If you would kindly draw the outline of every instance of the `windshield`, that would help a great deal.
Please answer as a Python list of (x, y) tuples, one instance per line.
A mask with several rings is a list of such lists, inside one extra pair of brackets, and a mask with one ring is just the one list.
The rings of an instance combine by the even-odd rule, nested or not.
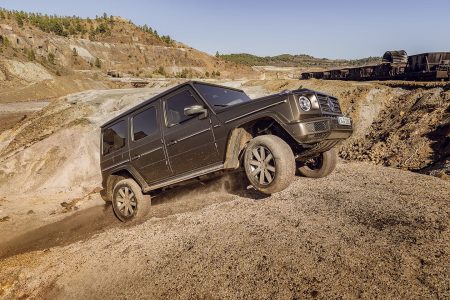
[(222, 87), (211, 86), (209, 85), (196, 83), (195, 86), (199, 92), (209, 103), (212, 106), (216, 109), (220, 110), (240, 103), (252, 101), (244, 92), (230, 89)]

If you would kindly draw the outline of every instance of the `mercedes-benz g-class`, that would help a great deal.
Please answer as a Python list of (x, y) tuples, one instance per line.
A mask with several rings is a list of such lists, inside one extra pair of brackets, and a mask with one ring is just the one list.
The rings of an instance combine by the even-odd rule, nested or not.
[(343, 115), (338, 100), (334, 97), (307, 89), (287, 91), (253, 100), (242, 90), (201, 82), (191, 81), (172, 88), (142, 103), (109, 121), (101, 127), (101, 167), (104, 189), (102, 195), (105, 200), (112, 201), (114, 212), (121, 221), (127, 221), (142, 213), (150, 203), (148, 194), (153, 191), (175, 186), (193, 179), (204, 178), (207, 174), (243, 169), (251, 185), (257, 190), (266, 194), (276, 193), (288, 187), (297, 173), (309, 177), (323, 177), (332, 172), (336, 164), (337, 156), (334, 147), (352, 134), (352, 120)]

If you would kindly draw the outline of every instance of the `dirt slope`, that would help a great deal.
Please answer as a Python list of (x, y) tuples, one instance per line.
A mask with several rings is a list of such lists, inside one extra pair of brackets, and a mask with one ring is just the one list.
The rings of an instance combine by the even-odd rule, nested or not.
[(190, 203), (223, 197), (218, 202), (199, 210), (193, 205), (190, 212), (152, 218), (140, 225), (110, 229), (89, 239), (66, 246), (46, 249), (13, 257), (0, 261), (0, 294), (4, 299), (25, 298), (79, 299), (85, 297), (93, 299), (105, 298), (200, 299), (265, 299), (343, 298), (444, 299), (449, 297), (450, 252), (449, 217), (450, 183), (431, 177), (363, 163), (340, 164), (335, 173), (326, 179), (315, 180), (299, 178), (288, 190), (263, 200), (251, 192), (243, 192), (236, 195), (215, 192), (189, 197)]

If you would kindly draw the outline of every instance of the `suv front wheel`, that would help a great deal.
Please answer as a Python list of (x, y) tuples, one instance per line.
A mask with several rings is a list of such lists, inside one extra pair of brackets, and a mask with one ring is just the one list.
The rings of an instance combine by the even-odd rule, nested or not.
[(139, 185), (131, 178), (123, 179), (118, 181), (113, 190), (112, 203), (114, 212), (118, 219), (123, 222), (126, 222), (136, 218), (140, 218), (146, 214), (151, 203), (149, 197), (144, 195)]
[(333, 148), (325, 152), (321, 153), (317, 156), (309, 159), (305, 161), (297, 162), (298, 171), (299, 175), (311, 178), (321, 178), (326, 176), (330, 174), (335, 169), (337, 162), (337, 154), (334, 148)]
[(295, 161), (293, 153), (290, 147), (285, 141), (278, 137), (273, 135), (263, 135), (255, 138), (250, 141), (246, 149), (244, 157), (244, 168), (248, 179), (255, 189), (265, 194), (272, 194), (283, 190), (289, 186), (295, 177)]

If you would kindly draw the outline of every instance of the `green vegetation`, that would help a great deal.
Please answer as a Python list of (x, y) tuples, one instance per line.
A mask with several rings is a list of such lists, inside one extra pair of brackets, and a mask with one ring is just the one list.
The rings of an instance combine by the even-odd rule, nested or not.
[(220, 58), (236, 63), (252, 66), (268, 66), (291, 67), (332, 67), (351, 66), (373, 64), (381, 62), (381, 58), (377, 57), (371, 57), (353, 60), (344, 60), (342, 59), (334, 60), (323, 58), (318, 58), (308, 55), (294, 55), (286, 54), (275, 56), (270, 56), (262, 57), (244, 53), (238, 54), (219, 55)]
[(160, 36), (157, 31), (152, 29), (151, 27), (146, 24), (142, 25), (144, 26), (136, 26), (141, 30), (154, 36), (159, 40), (171, 46), (175, 45), (175, 41), (168, 35), (166, 35)]
[[(53, 33), (57, 35), (65, 37), (72, 36), (88, 36), (90, 40), (95, 40), (97, 35), (104, 36), (102, 35), (110, 36), (115, 25), (115, 20), (113, 16), (109, 16), (105, 13), (100, 17), (96, 17), (94, 21), (88, 18), (84, 19), (75, 16), (71, 17), (63, 16), (49, 15), (37, 13), (29, 13), (22, 11), (11, 11), (0, 8), (0, 19), (14, 19), (20, 27), (27, 25), (35, 26), (41, 30), (48, 33)], [(168, 35), (159, 36), (158, 32), (147, 25), (137, 26), (137, 27), (154, 38), (170, 46), (175, 46), (175, 41)], [(132, 22), (129, 23), (135, 26)]]

